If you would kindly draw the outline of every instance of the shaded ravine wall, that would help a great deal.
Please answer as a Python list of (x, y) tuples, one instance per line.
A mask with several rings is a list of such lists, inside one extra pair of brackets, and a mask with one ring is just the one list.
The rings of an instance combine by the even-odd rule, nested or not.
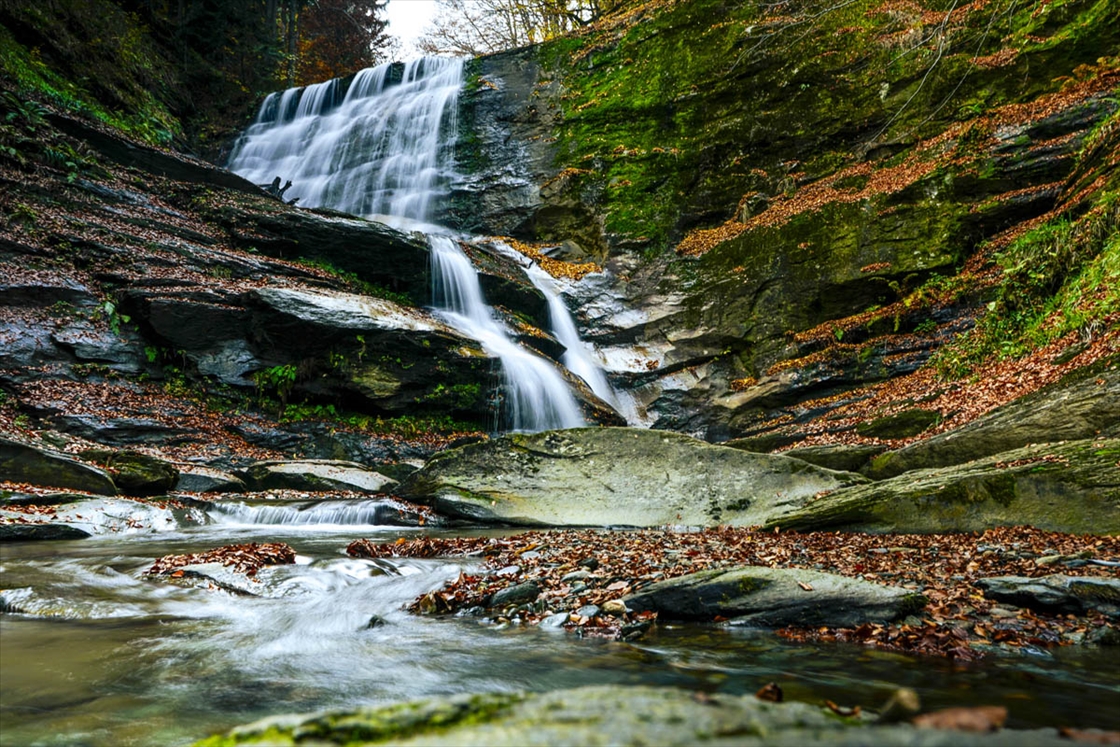
[[(1096, 190), (1076, 189), (1115, 172), (1107, 155), (1087, 163), (1080, 153), (1087, 136), (1116, 112), (1117, 60), (1097, 57), (1120, 42), (1118, 11), (1107, 2), (1076, 0), (1015, 10), (1002, 4), (898, 9), (864, 1), (814, 19), (814, 33), (794, 34), (784, 18), (759, 18), (752, 10), (710, 0), (647, 7), (575, 38), (472, 60), (460, 116), (459, 164), (464, 175), (445, 221), (473, 231), (557, 244), (558, 257), (604, 261), (613, 275), (577, 298), (585, 334), (611, 353), (614, 377), (638, 392), (659, 425), (720, 440), (746, 434), (798, 402), (914, 371), (945, 340), (969, 327), (991, 284), (962, 282), (948, 303), (898, 305), (924, 283), (956, 278), (995, 236), (1001, 239), (1059, 208), (1075, 216), (1088, 207)], [(828, 340), (805, 332), (832, 323), (839, 329)], [(867, 315), (858, 328), (844, 320)], [(620, 298), (637, 313), (621, 313)], [(909, 335), (920, 325), (931, 335)]]

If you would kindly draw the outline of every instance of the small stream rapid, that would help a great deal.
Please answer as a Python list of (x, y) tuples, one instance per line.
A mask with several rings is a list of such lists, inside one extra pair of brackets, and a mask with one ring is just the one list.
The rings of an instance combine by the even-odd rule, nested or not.
[[(29, 614), (0, 614), (0, 744), (11, 745), (177, 745), (266, 715), (352, 706), (440, 694), (521, 689), (542, 690), (606, 683), (667, 685), (712, 693), (748, 693), (771, 680), (779, 682), (790, 699), (876, 706), (900, 685), (916, 688), (928, 706), (991, 704), (1008, 706), (1015, 727), (1075, 724), (1120, 729), (1117, 708), (1119, 651), (1063, 649), (999, 658), (964, 667), (851, 646), (787, 644), (771, 634), (707, 625), (661, 625), (636, 644), (582, 638), (558, 631), (485, 624), (474, 618), (434, 618), (411, 615), (402, 609), (408, 602), (451, 579), (472, 563), (406, 559), (356, 560), (345, 556), (345, 546), (359, 536), (389, 542), (418, 530), (344, 524), (336, 511), (333, 523), (295, 524), (282, 513), (274, 524), (227, 521), (170, 534), (3, 546), (0, 576), (6, 602)], [(285, 541), (298, 551), (297, 565), (262, 569), (253, 597), (141, 575), (156, 557), (248, 541)], [(369, 627), (374, 615), (384, 623)]]

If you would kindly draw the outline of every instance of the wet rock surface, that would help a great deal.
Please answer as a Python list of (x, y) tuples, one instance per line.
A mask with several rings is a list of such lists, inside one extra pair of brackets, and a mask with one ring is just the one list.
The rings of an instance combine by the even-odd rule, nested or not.
[(752, 696), (721, 695), (705, 696), (670, 688), (602, 686), (540, 693), (509, 693), (453, 696), (371, 708), (269, 718), (196, 743), (196, 747), (220, 747), (244, 744), (277, 744), (306, 741), (332, 743), (345, 739), (348, 744), (457, 745), (577, 745), (600, 744), (633, 745), (786, 745), (790, 747), (814, 745), (896, 745), (906, 747), (952, 747), (958, 745), (999, 745), (1021, 747), (1069, 744), (1053, 730), (970, 733), (941, 729), (920, 729), (910, 725), (876, 726), (861, 718), (845, 718), (820, 707), (802, 703), (773, 703)]
[(793, 458), (749, 453), (707, 444), (680, 434), (636, 429), (599, 428), (512, 435), (442, 453), (404, 481), (399, 491), (403, 497), (432, 506), (437, 512), (450, 517), (490, 523), (566, 526), (756, 525), (805, 504), (815, 494), (864, 481), (860, 476), (818, 468)]
[(778, 569), (746, 566), (706, 571), (656, 583), (621, 600), (631, 610), (657, 612), (661, 618), (710, 620), (718, 617), (729, 619), (731, 623), (753, 627), (813, 626), (822, 625), (838, 627), (857, 626), (867, 622), (885, 623), (919, 612), (927, 600), (919, 594), (901, 588), (878, 585), (863, 580), (806, 570)]

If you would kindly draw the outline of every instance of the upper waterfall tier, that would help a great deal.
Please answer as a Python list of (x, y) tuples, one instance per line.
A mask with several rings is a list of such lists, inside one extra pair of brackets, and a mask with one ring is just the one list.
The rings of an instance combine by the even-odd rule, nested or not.
[(228, 165), (231, 170), (259, 184), (271, 183), (276, 177), (293, 182), (285, 198), (299, 198), (301, 206), (328, 207), (361, 216), (389, 216), (422, 221), (428, 218), (432, 202), (445, 194), (452, 177), (457, 101), (462, 81), (462, 59), (425, 58), (403, 64), (385, 64), (359, 72), (347, 87), (339, 79), (271, 94), (264, 101), (256, 119), (236, 144)]

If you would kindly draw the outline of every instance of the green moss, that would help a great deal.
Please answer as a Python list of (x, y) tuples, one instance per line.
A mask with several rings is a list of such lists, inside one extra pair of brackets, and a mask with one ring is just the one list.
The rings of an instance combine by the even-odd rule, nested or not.
[(992, 357), (1003, 358), (1021, 356), (1073, 332), (1089, 338), (1103, 332), (1120, 310), (1120, 190), (1101, 193), (1092, 210), (1076, 220), (1063, 216), (1026, 234), (1011, 244), (998, 258), (1004, 269), (996, 298), (988, 304), (986, 315), (980, 319), (975, 328), (938, 352), (933, 362), (945, 378), (965, 377), (980, 363)]
[(196, 743), (195, 747), (223, 747), (258, 744), (294, 745), (307, 742), (337, 744), (356, 744), (379, 743), (427, 733), (439, 733), (447, 729), (485, 723), (494, 719), (525, 698), (517, 694), (481, 694), (440, 701), (421, 701), (312, 716), (293, 722), (292, 717), (279, 717), (236, 729), (225, 735), (216, 735)]
[[(146, 142), (156, 145), (168, 145), (174, 137), (181, 135), (177, 119), (147, 89), (137, 86), (129, 92), (122, 104), (128, 112), (107, 108), (103, 100), (84, 86), (64, 77), (44, 62), (38, 50), (27, 48), (18, 42), (6, 27), (0, 25), (0, 75), (16, 87), (21, 95), (46, 101), (78, 116), (96, 120), (116, 128)], [(143, 55), (137, 35), (140, 31), (133, 26), (122, 24), (125, 34), (114, 48), (120, 57), (120, 64), (126, 71), (135, 70), (137, 65), (152, 64), (139, 59)]]

